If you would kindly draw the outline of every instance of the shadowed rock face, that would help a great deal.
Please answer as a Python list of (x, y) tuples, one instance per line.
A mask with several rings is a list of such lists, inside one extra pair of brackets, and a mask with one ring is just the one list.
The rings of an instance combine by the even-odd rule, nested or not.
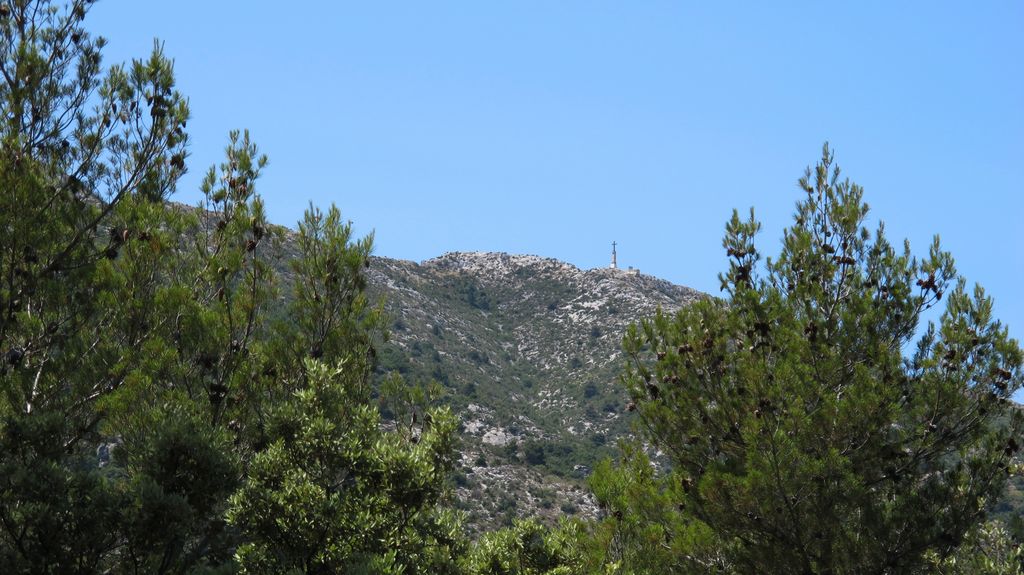
[(464, 430), (464, 477), (457, 477), (459, 492), (476, 525), (498, 524), (509, 515), (539, 512), (552, 517), (569, 512), (592, 513), (594, 509), (579, 488), (580, 480), (599, 457), (611, 453), (617, 437), (629, 431), (625, 395), (615, 381), (624, 361), (620, 345), (627, 326), (659, 309), (671, 312), (706, 295), (650, 276), (605, 268), (582, 270), (554, 259), (501, 253), (451, 253), (419, 263), (374, 257), (368, 270), (372, 294), (384, 297), (392, 320), (391, 341), (382, 349), (380, 371), (397, 370), (408, 379), (437, 379), (450, 390), (446, 400), (462, 419)]

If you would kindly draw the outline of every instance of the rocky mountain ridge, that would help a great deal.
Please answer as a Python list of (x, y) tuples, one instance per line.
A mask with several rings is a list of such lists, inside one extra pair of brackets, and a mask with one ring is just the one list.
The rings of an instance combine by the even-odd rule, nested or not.
[(580, 487), (592, 463), (611, 452), (617, 438), (629, 432), (626, 398), (616, 379), (624, 364), (620, 343), (628, 325), (661, 309), (671, 312), (706, 295), (633, 270), (602, 268), (583, 270), (555, 259), (502, 253), (454, 252), (418, 263), (374, 256), (368, 274), (371, 294), (382, 297), (392, 321), (390, 341), (381, 350), (380, 373), (396, 371), (411, 381), (439, 381), (449, 390), (446, 399), (463, 421), (463, 471), (455, 478), (460, 498), (475, 524), (491, 526), (528, 513), (548, 515), (595, 512)]

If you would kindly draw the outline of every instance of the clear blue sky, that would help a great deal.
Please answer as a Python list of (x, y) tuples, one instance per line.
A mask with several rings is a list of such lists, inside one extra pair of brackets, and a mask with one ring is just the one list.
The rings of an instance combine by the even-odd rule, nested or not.
[(102, 0), (92, 10), (89, 27), (108, 38), (107, 63), (147, 55), (157, 37), (175, 60), (180, 89), (192, 99), (192, 157), (178, 200), (194, 201), (201, 172), (220, 158), (230, 128), (248, 128), (272, 161), (259, 188), (276, 223), (293, 225), (310, 201), (324, 207), (334, 201), (361, 232), (376, 231), (376, 254), (419, 261), (450, 251), (488, 250), (553, 256), (584, 268), (607, 265), (611, 240), (619, 241), (619, 262), (677, 283), (717, 293), (717, 273), (726, 263), (719, 239), (732, 208), (754, 207), (764, 223), (762, 250), (774, 254), (800, 193), (794, 183), (829, 140), (845, 173), (866, 188), (866, 199), (895, 240), (907, 237), (921, 254), (937, 232), (969, 281), (982, 283), (996, 299), (996, 311), (1018, 339), (1024, 332), (1024, 2), (763, 2), (431, 1), (314, 2)]

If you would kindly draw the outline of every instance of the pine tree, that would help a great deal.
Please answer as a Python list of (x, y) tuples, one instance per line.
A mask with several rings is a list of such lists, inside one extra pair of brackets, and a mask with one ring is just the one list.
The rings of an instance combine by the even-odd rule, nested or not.
[[(150, 57), (101, 72), (101, 39), (92, 39), (82, 26), (91, 1), (77, 0), (64, 7), (45, 0), (0, 2), (0, 144), (0, 454), (0, 573), (232, 573), (241, 567), (258, 571), (272, 559), (283, 566), (310, 547), (297, 539), (279, 541), (264, 523), (247, 521), (277, 511), (280, 472), (291, 478), (308, 463), (318, 468), (302, 486), (308, 492), (358, 485), (358, 497), (342, 497), (342, 507), (311, 498), (277, 515), (279, 519), (314, 518), (318, 529), (360, 534), (361, 539), (329, 538), (325, 565), (377, 565), (443, 566), (460, 547), (458, 518), (441, 506), (453, 460), (454, 418), (442, 409), (428, 413), (413, 435), (381, 431), (368, 380), (384, 324), (380, 308), (369, 305), (365, 292), (370, 240), (354, 240), (335, 208), (325, 215), (312, 209), (299, 229), (299, 259), (291, 273), (274, 270), (281, 231), (269, 225), (255, 183), (267, 162), (245, 132), (232, 132), (223, 163), (207, 172), (197, 210), (167, 203), (186, 167), (187, 101), (175, 90), (172, 66), (158, 45)], [(293, 304), (282, 309), (279, 295)]]
[(457, 420), (446, 408), (427, 409), (390, 431), (383, 430), (378, 408), (370, 401), (375, 341), (384, 328), (381, 307), (369, 308), (364, 291), (371, 244), (370, 238), (351, 243), (351, 224), (341, 222), (339, 211), (334, 207), (325, 215), (311, 208), (299, 230), (300, 257), (294, 262), (293, 295), (288, 324), (279, 325), (269, 345), (279, 352), (277, 391), (286, 394), (263, 414), (261, 445), (249, 466), (244, 484), (232, 498), (227, 518), (240, 532), (244, 543), (238, 550), (239, 563), (244, 573), (444, 573), (453, 572), (464, 544), (458, 516), (443, 505), (449, 496), (448, 477), (453, 471)]
[(694, 520), (679, 507), (678, 502), (685, 497), (684, 485), (674, 473), (660, 474), (642, 447), (634, 442), (624, 442), (620, 446), (620, 461), (617, 466), (609, 459), (598, 463), (588, 481), (600, 510), (599, 518), (589, 524), (580, 544), (586, 558), (584, 573), (596, 573), (640, 575), (664, 575), (680, 573), (720, 573), (730, 564), (714, 533), (703, 523)]
[[(638, 411), (643, 436), (667, 454), (679, 485), (678, 500), (684, 513), (710, 528), (735, 571), (746, 573), (912, 573), (926, 570), (926, 554), (949, 557), (984, 516), (986, 502), (1001, 494), (1018, 442), (1021, 416), (1008, 402), (1021, 383), (1022, 351), (992, 314), (992, 303), (979, 286), (970, 291), (936, 238), (926, 258), (913, 258), (908, 244), (899, 252), (889, 242), (881, 225), (873, 235), (864, 227), (868, 211), (859, 186), (842, 179), (827, 145), (820, 163), (798, 182), (807, 197), (798, 203), (793, 226), (785, 230), (781, 254), (759, 266), (760, 254), (753, 241), (760, 224), (732, 215), (723, 241), (730, 267), (720, 278), (728, 299), (706, 299), (673, 315), (661, 314), (630, 329), (624, 344), (633, 364), (623, 377)], [(945, 303), (938, 324), (919, 328), (922, 311)]]
[(159, 326), (144, 313), (169, 262), (161, 254), (168, 247), (176, 221), (166, 219), (162, 203), (184, 170), (186, 102), (175, 90), (171, 64), (157, 47), (150, 58), (101, 72), (102, 39), (92, 37), (81, 27), (90, 2), (79, 0), (62, 7), (46, 1), (0, 3), (0, 190), (0, 353), (4, 359), (0, 372), (0, 559), (3, 572), (88, 572), (99, 569), (121, 542), (126, 511), (134, 497), (117, 475), (100, 466), (108, 452), (103, 400), (130, 384), (130, 373)]

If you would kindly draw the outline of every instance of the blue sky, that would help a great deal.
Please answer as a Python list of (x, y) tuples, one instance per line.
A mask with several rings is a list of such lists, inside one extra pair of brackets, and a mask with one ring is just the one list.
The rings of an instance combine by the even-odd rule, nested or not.
[(230, 129), (247, 127), (271, 160), (259, 187), (274, 222), (292, 226), (308, 205), (336, 203), (361, 232), (376, 231), (376, 254), (419, 261), (450, 251), (491, 250), (552, 256), (585, 268), (607, 265), (612, 240), (619, 242), (619, 262), (674, 282), (717, 293), (717, 274), (725, 264), (720, 235), (732, 209), (754, 207), (764, 226), (759, 245), (773, 255), (800, 194), (794, 183), (829, 140), (846, 175), (866, 188), (866, 200), (894, 239), (909, 238), (916, 252), (923, 254), (937, 232), (969, 281), (981, 283), (996, 300), (996, 313), (1019, 339), (1024, 335), (1024, 50), (1024, 2), (998, 2), (667, 2), (530, 1), (330, 2), (191, 1), (102, 0), (91, 10), (89, 29), (108, 38), (107, 63), (147, 55), (157, 37), (175, 60), (180, 89), (192, 100), (190, 172), (177, 199), (194, 202), (200, 175), (221, 156)]

